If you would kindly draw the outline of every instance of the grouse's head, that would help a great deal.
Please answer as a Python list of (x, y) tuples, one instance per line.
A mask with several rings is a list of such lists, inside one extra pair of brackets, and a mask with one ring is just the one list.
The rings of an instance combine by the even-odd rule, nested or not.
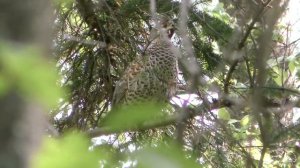
[(173, 20), (169, 17), (165, 15), (158, 15), (154, 17), (155, 26), (151, 29), (150, 36), (150, 40), (153, 40), (157, 38), (158, 37), (163, 38), (161, 37), (165, 36), (170, 39), (171, 39), (174, 34), (175, 30), (175, 25)]
[(175, 25), (174, 21), (166, 16), (163, 16), (160, 21), (161, 27), (166, 31), (169, 38), (172, 38), (173, 35), (175, 30)]

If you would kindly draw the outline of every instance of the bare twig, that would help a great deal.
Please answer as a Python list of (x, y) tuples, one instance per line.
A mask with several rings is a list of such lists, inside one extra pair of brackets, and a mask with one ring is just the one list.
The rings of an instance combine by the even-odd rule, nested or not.
[[(248, 28), (244, 36), (239, 43), (237, 48), (236, 50), (238, 51), (242, 49), (245, 45), (246, 41), (248, 38), (251, 32), (254, 28), (255, 23), (257, 23), (260, 19), (262, 14), (264, 13), (265, 9), (269, 4), (272, 0), (269, 0), (261, 6), (261, 8), (253, 19)], [(240, 59), (235, 59), (231, 65), (225, 79), (224, 84), (224, 93), (227, 94), (229, 93), (229, 89), (230, 81), (232, 77), (233, 73), (235, 70), (237, 66), (240, 61)]]

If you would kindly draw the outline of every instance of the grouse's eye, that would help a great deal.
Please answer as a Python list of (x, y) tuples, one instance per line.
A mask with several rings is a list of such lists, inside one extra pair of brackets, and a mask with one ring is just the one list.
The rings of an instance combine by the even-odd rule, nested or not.
[(164, 28), (168, 28), (168, 23), (165, 23), (161, 26)]

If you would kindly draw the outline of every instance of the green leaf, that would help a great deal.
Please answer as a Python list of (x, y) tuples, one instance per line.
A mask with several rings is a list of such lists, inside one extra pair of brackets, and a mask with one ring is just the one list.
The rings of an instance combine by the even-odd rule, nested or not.
[(230, 120), (231, 116), (230, 118), (230, 113), (228, 112), (226, 108), (222, 108), (220, 109), (219, 109), (218, 113), (218, 117), (223, 120)]
[[(59, 79), (54, 64), (52, 64), (42, 57), (42, 53), (37, 49), (33, 47), (26, 47), (14, 46), (3, 43), (1, 43), (0, 52), (0, 60), (2, 68), (0, 80), (2, 86), (0, 87), (5, 88), (5, 85), (11, 85), (11, 87), (17, 88), (19, 92), (29, 99), (33, 99), (41, 103), (46, 106), (52, 106), (57, 105), (58, 99), (62, 97), (62, 90), (56, 85)], [(16, 47), (20, 47), (17, 50)]]
[(282, 71), (282, 69), (281, 69), (276, 66), (272, 68), (273, 70), (276, 74), (275, 78), (274, 76), (274, 81), (275, 81), (277, 85), (281, 86), (282, 84), (282, 80), (285, 80), (287, 78), (288, 74), (286, 71)]
[(290, 61), (288, 65), (289, 66), (289, 70), (293, 73), (296, 68), (295, 62), (294, 61)]
[(69, 5), (75, 2), (73, 1), (75, 0), (53, 0), (54, 4), (56, 5), (60, 5), (64, 6)]
[(169, 146), (162, 145), (152, 148), (148, 148), (140, 151), (135, 154), (138, 162), (137, 163), (137, 167), (142, 168), (160, 168), (158, 167), (165, 168), (199, 168), (201, 167), (199, 163), (197, 163), (195, 158), (187, 158), (180, 148), (176, 145), (174, 144), (172, 145), (167, 145)]
[(233, 137), (237, 140), (244, 140), (247, 136), (245, 130), (241, 130), (243, 129), (239, 130), (238, 131), (233, 133)]
[(249, 115), (245, 115), (240, 121), (241, 126), (243, 126), (244, 127), (249, 125), (250, 121), (250, 116)]
[(239, 122), (239, 120), (233, 119), (229, 119), (228, 124), (233, 124)]
[(9, 89), (10, 85), (9, 83), (4, 76), (0, 74), (0, 96), (5, 94)]
[(102, 156), (96, 151), (88, 151), (90, 145), (89, 140), (85, 137), (79, 134), (70, 134), (61, 139), (54, 139), (50, 138), (46, 139), (41, 150), (38, 154), (34, 159), (32, 163), (32, 168), (91, 168), (99, 168), (100, 164), (99, 165), (99, 160)]
[(105, 126), (107, 126), (111, 128), (112, 129), (121, 130), (138, 127), (142, 124), (151, 122), (155, 122), (162, 119), (163, 115), (164, 114), (162, 110), (164, 106), (165, 105), (157, 103), (151, 102), (148, 102), (144, 103), (138, 103), (133, 105), (127, 106), (123, 106), (119, 108), (112, 110), (107, 116), (103, 122)]

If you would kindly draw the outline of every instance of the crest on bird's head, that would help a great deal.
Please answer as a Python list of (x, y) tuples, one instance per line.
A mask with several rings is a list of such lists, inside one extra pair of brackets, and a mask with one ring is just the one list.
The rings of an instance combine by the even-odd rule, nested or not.
[(163, 36), (165, 36), (169, 39), (171, 39), (175, 31), (175, 24), (173, 20), (169, 17), (165, 15), (160, 15), (156, 14), (152, 19), (154, 21), (154, 25), (150, 32), (150, 39), (151, 41), (159, 37), (159, 38), (163, 38)]

